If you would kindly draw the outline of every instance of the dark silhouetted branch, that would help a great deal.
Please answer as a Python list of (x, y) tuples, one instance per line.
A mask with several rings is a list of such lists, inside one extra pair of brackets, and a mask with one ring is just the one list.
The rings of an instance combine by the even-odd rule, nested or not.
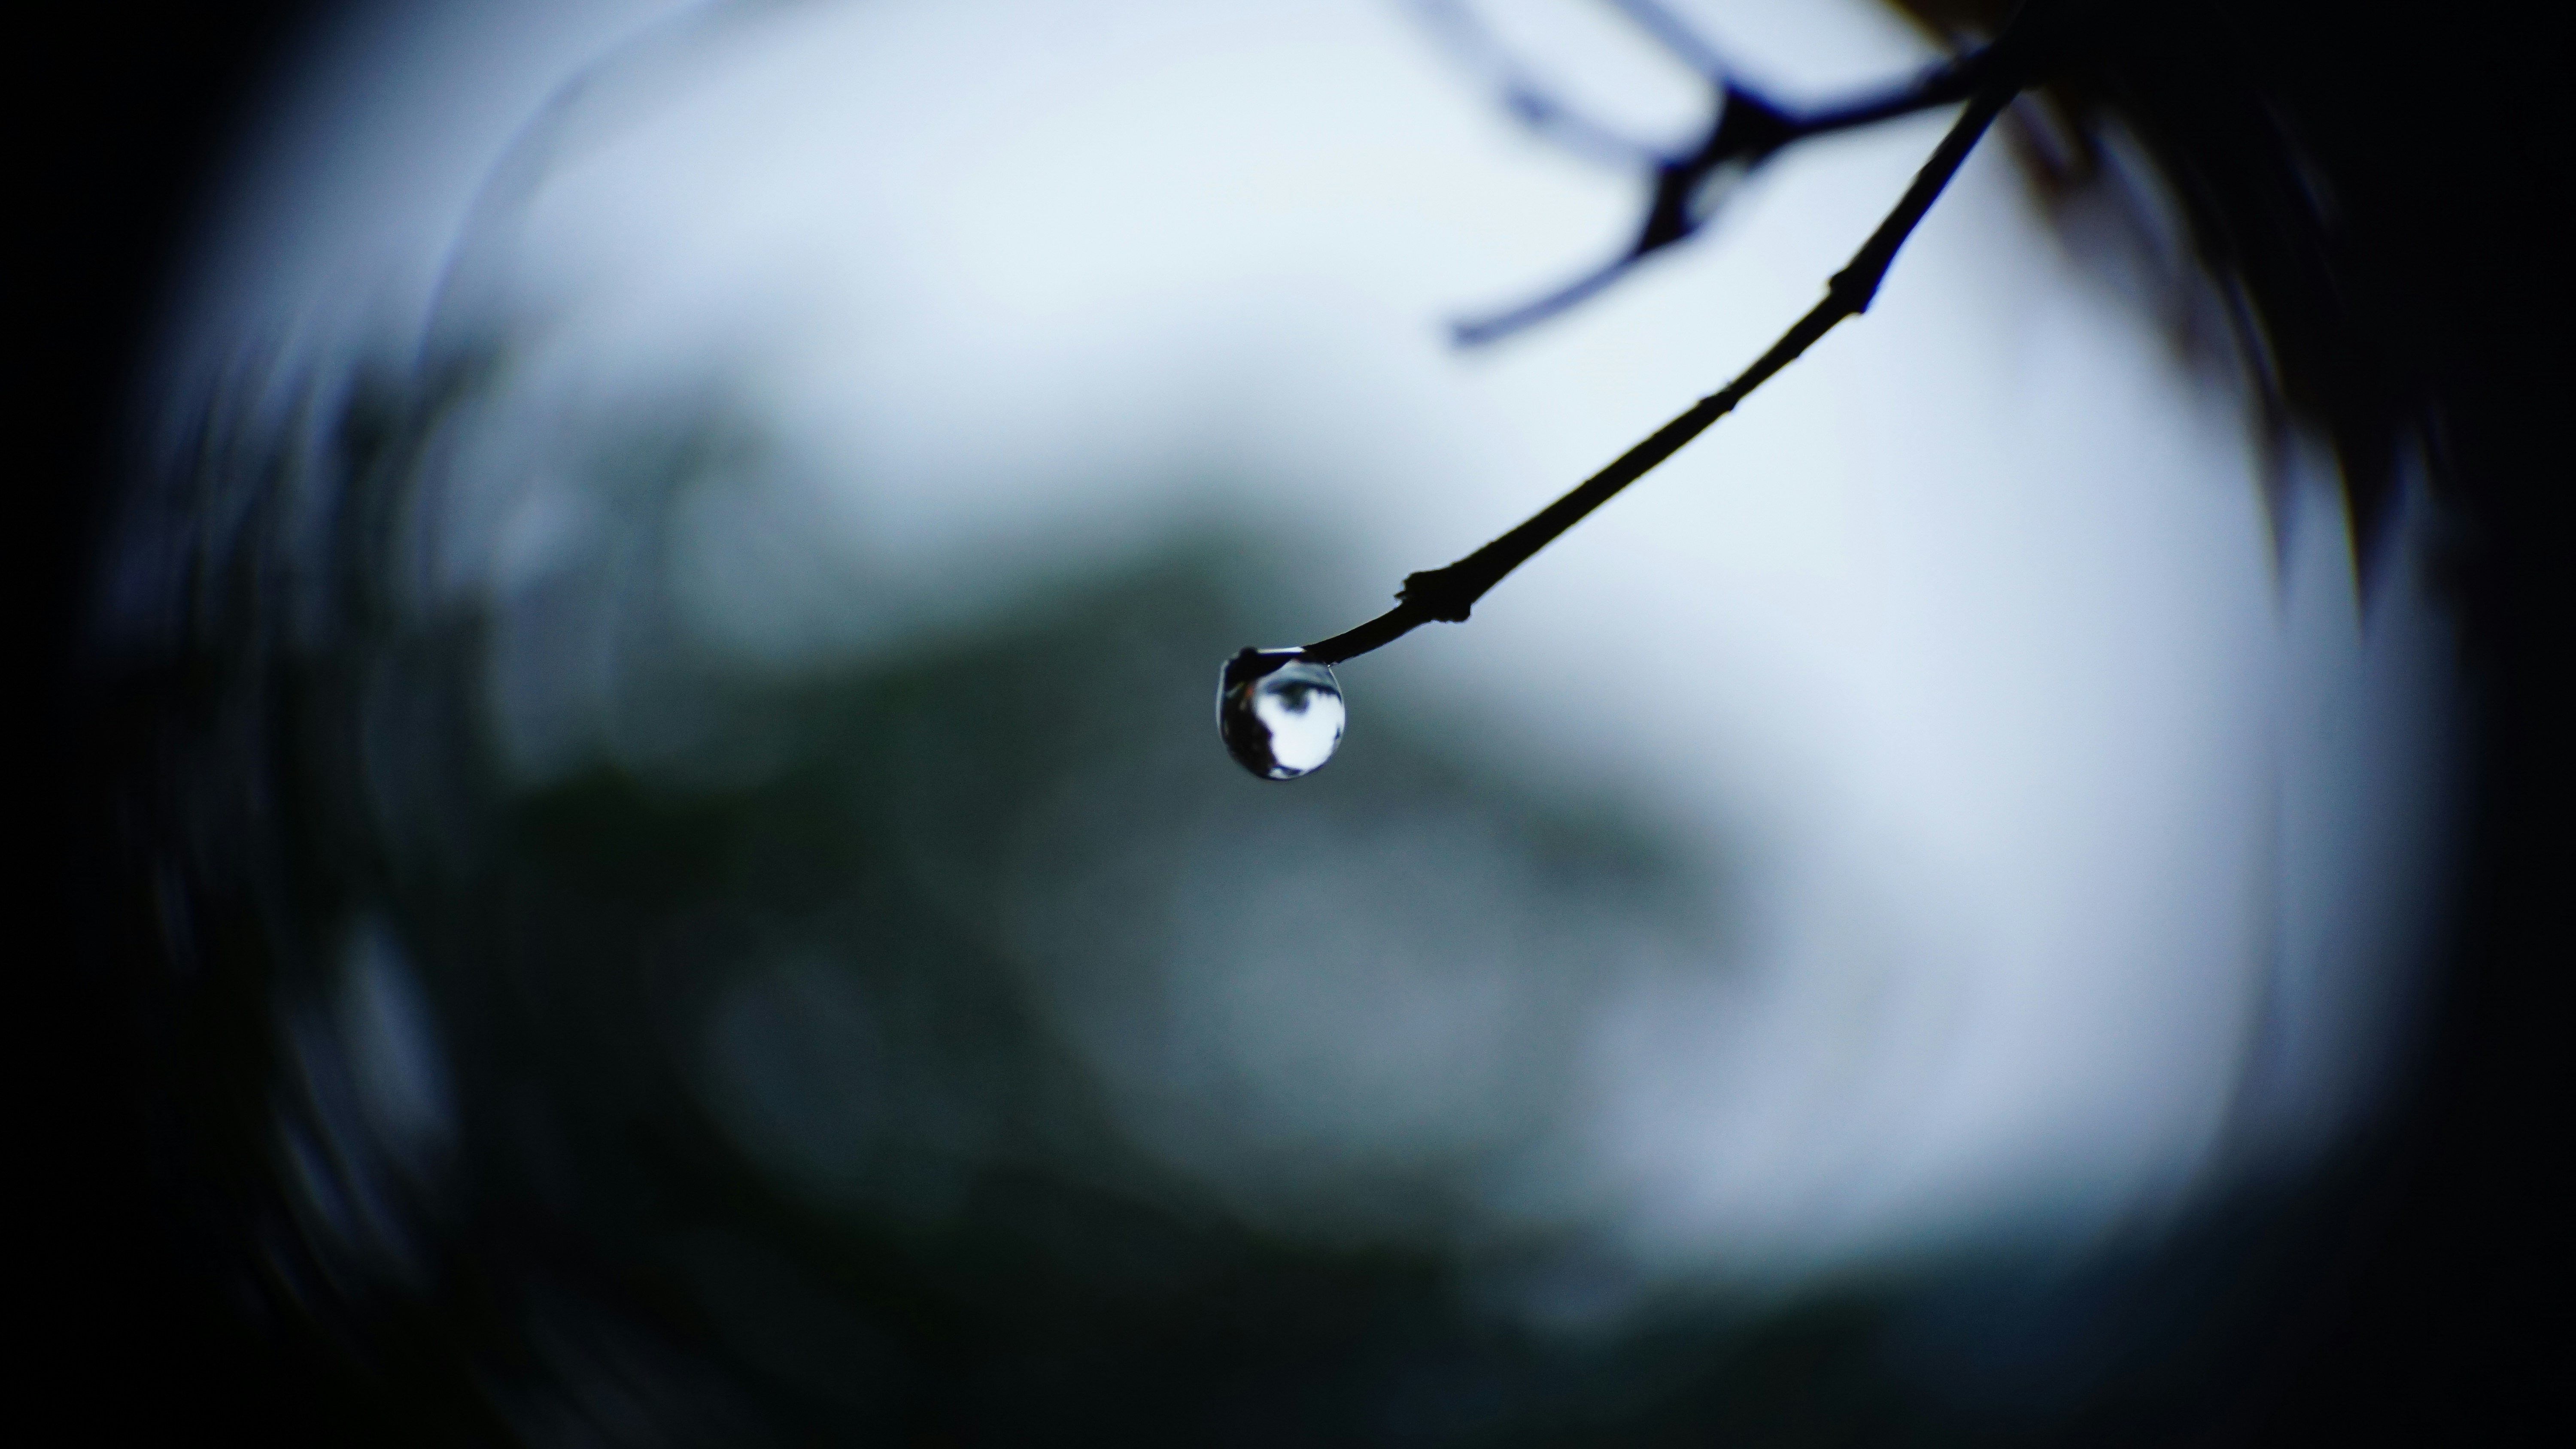
[[(2036, 75), (2053, 46), (2042, 46), (2034, 15), (2052, 22), (2086, 7), (2083, 0), (2038, 0), (2023, 11), (1995, 43), (1908, 89), (1818, 115), (1839, 128), (1916, 110), (1924, 93), (1946, 93), (1963, 73), (1972, 81), (1966, 107), (1889, 214), (1827, 287), (1825, 297), (1732, 382), (1702, 399), (1568, 493), (1506, 533), (1452, 565), (1410, 575), (1400, 590), (1396, 607), (1359, 627), (1303, 647), (1303, 656), (1329, 665), (1372, 651), (1431, 621), (1466, 621), (1474, 603), (1519, 565), (1724, 416), (1842, 321), (1866, 311), (1899, 250), (2005, 105)], [(1722, 118), (1711, 148), (1724, 142), (1726, 121)], [(2052, 43), (2064, 35), (2064, 25), (2050, 25)], [(1581, 290), (1587, 295), (1603, 283), (1595, 280)]]

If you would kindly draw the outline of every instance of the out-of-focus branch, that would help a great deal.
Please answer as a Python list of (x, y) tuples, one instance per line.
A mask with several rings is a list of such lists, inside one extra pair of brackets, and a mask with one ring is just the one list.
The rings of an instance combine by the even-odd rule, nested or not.
[(1453, 324), (1453, 339), (1464, 347), (1492, 342), (1559, 314), (1602, 291), (1645, 258), (1695, 234), (1710, 220), (1724, 192), (1783, 148), (1811, 137), (1859, 127), (1966, 99), (1995, 67), (1996, 46), (1988, 46), (1937, 64), (1908, 81), (1824, 107), (1796, 111), (1780, 104), (1741, 81), (1719, 52), (1654, 0), (1609, 0), (1616, 9), (1715, 88), (1713, 115), (1699, 145), (1687, 152), (1667, 153), (1585, 116), (1550, 93), (1477, 24), (1460, 0), (1418, 0), (1417, 6), (1438, 36), (1471, 64), (1491, 73), (1509, 112), (1538, 133), (1592, 159), (1649, 167), (1653, 180), (1644, 216), (1629, 247), (1597, 268), (1532, 301), (1495, 315)]

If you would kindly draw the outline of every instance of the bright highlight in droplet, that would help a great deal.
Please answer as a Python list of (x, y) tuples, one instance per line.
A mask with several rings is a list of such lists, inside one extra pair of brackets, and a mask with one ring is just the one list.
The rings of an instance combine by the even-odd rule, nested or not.
[(1221, 738), (1232, 757), (1258, 778), (1289, 781), (1311, 773), (1331, 760), (1342, 738), (1346, 716), (1345, 700), (1332, 669), (1294, 649), (1257, 650), (1246, 648), (1227, 662), (1222, 671), (1216, 709)]

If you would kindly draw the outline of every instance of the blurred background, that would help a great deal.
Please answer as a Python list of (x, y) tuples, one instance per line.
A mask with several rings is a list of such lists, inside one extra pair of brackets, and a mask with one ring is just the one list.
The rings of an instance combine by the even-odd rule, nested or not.
[[(2471, 286), (2524, 237), (2510, 37), (2265, 7), (2141, 20), (1995, 134), (1904, 253), (1877, 307), (1451, 627), (1350, 664), (1344, 755), (1312, 781), (1257, 784), (1226, 761), (1208, 717), (1218, 663), (1365, 618), (1404, 573), (1463, 554), (1721, 381), (1809, 303), (1940, 135), (1939, 115), (1798, 148), (1731, 197), (1713, 229), (1550, 327), (1461, 354), (1444, 323), (1537, 293), (1624, 242), (1643, 183), (1518, 129), (1485, 73), (1406, 5), (564, 3), (108, 16), (70, 49), (93, 70), (49, 228), (64, 247), (43, 625), (61, 759), (68, 1063), (45, 1087), (70, 1384), (103, 1433), (222, 1423), (315, 1442), (2232, 1442), (2323, 1419), (2426, 1443), (2526, 1412), (2568, 1347), (2536, 1321), (2557, 1096), (2523, 686), (2549, 637), (2547, 534), (2530, 521), (2538, 327)], [(1742, 1), (1681, 10), (1763, 87), (1811, 101), (1912, 71), (1988, 14)], [(1704, 89), (1602, 5), (1523, 3), (1474, 12), (1548, 84), (1629, 132), (1673, 145), (1706, 122)]]

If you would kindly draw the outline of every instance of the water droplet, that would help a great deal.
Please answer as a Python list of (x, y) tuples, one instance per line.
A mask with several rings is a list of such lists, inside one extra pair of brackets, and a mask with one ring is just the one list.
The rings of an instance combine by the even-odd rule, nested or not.
[(1259, 778), (1288, 781), (1308, 774), (1330, 761), (1342, 737), (1346, 715), (1344, 698), (1330, 666), (1305, 658), (1299, 649), (1246, 649), (1227, 662), (1221, 675), (1217, 714), (1221, 738), (1234, 759)]

